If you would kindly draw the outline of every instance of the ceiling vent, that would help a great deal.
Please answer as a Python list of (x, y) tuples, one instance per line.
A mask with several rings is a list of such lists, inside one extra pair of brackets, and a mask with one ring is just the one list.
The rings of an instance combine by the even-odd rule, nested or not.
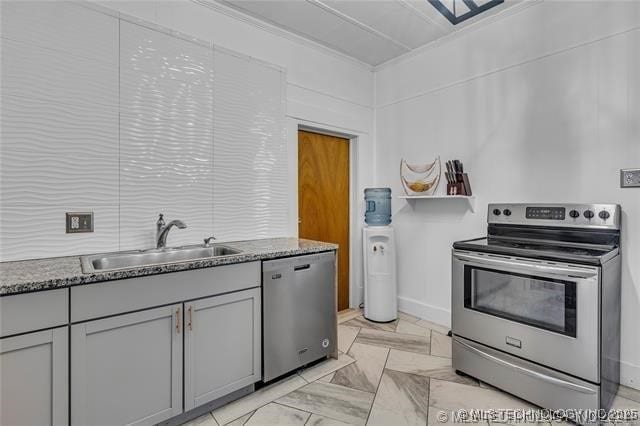
[(500, 4), (504, 2), (504, 0), (428, 0), (431, 5), (432, 5), (454, 25), (456, 25)]

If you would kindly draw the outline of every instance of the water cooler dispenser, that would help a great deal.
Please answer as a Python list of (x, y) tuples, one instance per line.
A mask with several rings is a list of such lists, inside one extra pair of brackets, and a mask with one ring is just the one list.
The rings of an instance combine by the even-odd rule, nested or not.
[(364, 284), (364, 316), (369, 320), (379, 322), (389, 322), (397, 319), (397, 293), (396, 256), (394, 232), (391, 222), (391, 190), (387, 188), (366, 188), (365, 193), (366, 210), (365, 219), (366, 225), (363, 231), (364, 267), (365, 277)]

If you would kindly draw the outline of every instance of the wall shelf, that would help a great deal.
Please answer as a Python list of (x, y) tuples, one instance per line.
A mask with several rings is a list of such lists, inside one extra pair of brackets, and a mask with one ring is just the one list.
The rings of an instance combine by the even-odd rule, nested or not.
[(468, 204), (469, 208), (472, 212), (475, 212), (476, 204), (476, 196), (452, 195), (399, 195), (398, 198), (407, 200), (409, 202), (414, 202), (418, 200), (436, 200), (451, 199), (464, 200)]

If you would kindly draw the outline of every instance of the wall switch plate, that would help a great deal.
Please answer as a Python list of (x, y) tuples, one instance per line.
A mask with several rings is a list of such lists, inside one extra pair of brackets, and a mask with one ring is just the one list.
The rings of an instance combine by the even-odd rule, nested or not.
[(636, 187), (640, 187), (640, 168), (633, 169), (620, 169), (620, 187), (623, 188)]
[(89, 233), (94, 231), (93, 216), (93, 212), (66, 212), (66, 233)]

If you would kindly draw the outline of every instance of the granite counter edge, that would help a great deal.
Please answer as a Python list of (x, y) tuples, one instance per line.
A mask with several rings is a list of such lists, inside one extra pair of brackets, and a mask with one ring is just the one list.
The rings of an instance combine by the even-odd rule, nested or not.
[[(78, 286), (153, 275), (219, 266), (275, 259), (285, 257), (334, 251), (338, 249), (337, 245), (324, 243), (318, 246), (293, 249), (278, 250), (250, 253), (243, 253), (228, 256), (175, 263), (153, 265), (130, 269), (88, 274), (80, 273), (61, 278), (46, 279), (30, 282), (25, 282), (0, 286), (0, 297)], [(78, 259), (78, 265), (80, 265), (80, 256), (71, 256)], [(32, 261), (37, 264), (38, 259)]]

